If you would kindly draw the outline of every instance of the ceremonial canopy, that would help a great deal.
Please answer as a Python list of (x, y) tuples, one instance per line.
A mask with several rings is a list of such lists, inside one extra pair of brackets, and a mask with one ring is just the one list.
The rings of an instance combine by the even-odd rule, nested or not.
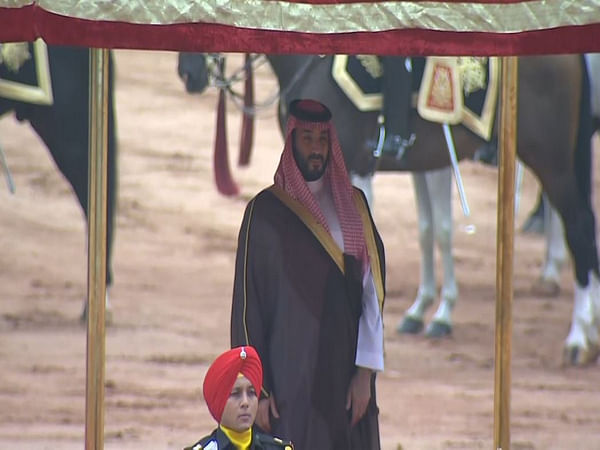
[[(100, 49), (117, 48), (217, 52), (340, 54), (375, 54), (463, 56), (509, 56), (503, 69), (503, 78), (507, 80), (502, 99), (503, 109), (501, 142), (505, 157), (500, 166), (499, 198), (506, 200), (499, 212), (497, 287), (497, 325), (494, 448), (509, 448), (510, 322), (510, 306), (512, 302), (512, 230), (514, 226), (514, 167), (516, 91), (517, 55), (600, 52), (600, 0), (424, 0), (403, 1), (355, 0), (0, 0), (0, 42), (32, 41), (42, 37), (48, 44), (85, 46)], [(90, 219), (88, 351), (88, 373), (86, 423), (86, 450), (103, 448), (104, 279), (102, 273), (104, 225), (99, 217), (104, 215), (106, 184), (104, 169), (106, 162), (106, 122), (101, 119), (106, 113), (106, 83), (97, 83), (94, 77), (107, 78), (107, 50), (95, 50), (92, 54), (90, 161)]]
[(63, 0), (0, 0), (0, 42), (32, 40), (41, 36), (49, 44), (65, 44), (104, 48), (123, 48), (220, 52), (305, 53), (355, 53), (421, 55), (517, 55), (551, 53), (579, 53), (600, 51), (600, 0), (434, 0), (428, 1), (330, 0)]

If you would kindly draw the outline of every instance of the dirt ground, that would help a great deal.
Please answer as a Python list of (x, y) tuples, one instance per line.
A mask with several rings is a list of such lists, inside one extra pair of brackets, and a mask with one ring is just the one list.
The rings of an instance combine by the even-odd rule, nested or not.
[[(252, 166), (233, 171), (243, 193), (237, 198), (221, 197), (214, 188), (212, 169), (216, 92), (213, 88), (201, 96), (187, 95), (176, 73), (176, 54), (168, 52), (117, 51), (117, 111), (120, 146), (120, 186), (114, 258), (115, 283), (110, 292), (113, 318), (106, 334), (105, 449), (180, 449), (202, 436), (214, 426), (201, 397), (201, 385), (208, 362), (228, 346), (228, 327), (237, 232), (246, 200), (271, 181), (282, 143), (272, 106), (262, 113), (257, 124)], [(0, 449), (82, 449), (85, 427), (86, 329), (78, 320), (86, 293), (87, 253), (84, 218), (74, 196), (30, 127), (6, 116), (0, 123), (0, 136), (16, 185), (16, 195), (9, 194), (2, 176), (0, 198)], [(453, 337), (439, 341), (397, 335), (394, 329), (415, 296), (420, 267), (413, 189), (410, 174), (384, 174), (376, 176), (374, 215), (387, 250), (387, 297), (384, 312), (387, 369), (378, 377), (381, 435), (384, 450), (492, 449), (493, 437), (497, 170), (465, 161), (461, 167), (472, 216), (464, 219), (454, 187), (455, 254), (460, 296), (454, 313), (455, 327)], [(542, 238), (516, 233), (512, 358), (511, 436), (513, 449), (600, 450), (600, 367), (568, 368), (561, 366), (562, 343), (567, 333), (572, 309), (573, 279), (570, 269), (563, 271), (562, 293), (555, 299), (533, 297), (530, 289), (540, 272), (544, 250)], [(537, 183), (526, 171), (517, 223), (521, 225), (536, 199)], [(231, 101), (228, 105), (230, 157), (236, 159), (241, 117)], [(258, 101), (272, 96), (276, 85), (265, 67), (256, 75)], [(475, 225), (475, 234), (464, 233), (466, 225)]]

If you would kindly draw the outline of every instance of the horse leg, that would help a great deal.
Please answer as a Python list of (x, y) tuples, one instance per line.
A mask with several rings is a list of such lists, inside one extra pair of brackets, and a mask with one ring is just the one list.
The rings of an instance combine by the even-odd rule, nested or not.
[(544, 233), (546, 241), (546, 249), (545, 262), (540, 277), (533, 287), (534, 294), (550, 297), (558, 296), (560, 290), (560, 273), (565, 263), (567, 262), (568, 256), (564, 234), (565, 233), (561, 218), (556, 210), (549, 202), (546, 194), (543, 194), (544, 228)]
[(589, 272), (590, 279), (588, 285), (584, 287), (578, 282), (576, 282), (575, 291), (575, 296), (570, 329), (564, 345), (563, 361), (567, 364), (572, 365), (583, 365), (595, 363), (600, 354), (600, 282), (597, 275), (592, 271)]
[(426, 330), (426, 337), (439, 338), (452, 334), (452, 320), (451, 315), (458, 296), (458, 290), (455, 275), (452, 251), (452, 236), (453, 232), (451, 190), (451, 167), (439, 170), (427, 172), (425, 176), (432, 210), (435, 238), (441, 257), (443, 268), (443, 282), (441, 292), (441, 300), (439, 306)]
[(419, 241), (421, 252), (421, 276), (416, 298), (413, 303), (407, 311), (397, 329), (398, 333), (407, 333), (414, 334), (418, 333), (423, 329), (424, 323), (424, 316), (428, 308), (433, 304), (436, 293), (435, 268), (434, 265), (434, 239), (432, 206), (428, 189), (426, 174), (419, 172), (413, 172), (412, 175), (417, 206)]
[(590, 206), (582, 203), (578, 206), (567, 208), (562, 215), (565, 227), (567, 242), (572, 253), (575, 264), (576, 283), (574, 304), (570, 328), (565, 344), (563, 356), (565, 363), (572, 365), (582, 365), (594, 363), (600, 354), (600, 279), (595, 232), (595, 221), (593, 212)]
[[(65, 140), (61, 142), (50, 140), (48, 147), (58, 167), (72, 187), (85, 216), (88, 220), (88, 178), (87, 174), (88, 158), (86, 146), (76, 140)], [(114, 221), (114, 215), (116, 183), (116, 171), (114, 149), (109, 143), (108, 166), (107, 170), (108, 180), (107, 214), (106, 221), (107, 230), (106, 241), (106, 275), (105, 322), (109, 324), (112, 320), (112, 313), (109, 300), (109, 294), (112, 278), (110, 267)], [(80, 318), (84, 322), (87, 318), (87, 299), (85, 299)]]
[(563, 361), (569, 365), (582, 365), (594, 363), (600, 354), (600, 271), (597, 252), (595, 219), (591, 204), (590, 191), (579, 188), (583, 175), (579, 178), (572, 175), (566, 179), (562, 177), (553, 177), (554, 183), (546, 182), (545, 186), (548, 197), (560, 215), (565, 229), (565, 237), (573, 260), (575, 278), (574, 301), (570, 329), (564, 344)]
[[(50, 106), (35, 106), (22, 110), (22, 117), (28, 119), (33, 128), (43, 141), (50, 152), (57, 166), (71, 186), (81, 206), (86, 218), (88, 217), (88, 158), (89, 110), (88, 88), (89, 80), (89, 49), (76, 47), (49, 47), (49, 55), (51, 62), (51, 76), (53, 81), (54, 103)], [(111, 256), (117, 181), (116, 160), (117, 155), (116, 140), (116, 128), (114, 112), (114, 67), (111, 53), (109, 61), (109, 79), (107, 157), (107, 180), (108, 186), (107, 213), (106, 262), (106, 286), (112, 285)], [(107, 309), (106, 322), (111, 318), (107, 290), (106, 305)], [(85, 302), (82, 318), (85, 319), (87, 302)]]
[(535, 206), (524, 223), (521, 228), (521, 232), (526, 233), (538, 234), (542, 234), (545, 230), (545, 206), (547, 206), (547, 202), (545, 199), (545, 194), (540, 189), (537, 202)]

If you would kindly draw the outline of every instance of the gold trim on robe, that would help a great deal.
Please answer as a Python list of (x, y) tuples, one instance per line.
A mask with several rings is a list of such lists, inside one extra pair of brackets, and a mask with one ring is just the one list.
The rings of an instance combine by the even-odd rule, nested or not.
[(252, 217), (254, 206), (254, 199), (250, 205), (249, 217), (247, 226), (245, 232), (244, 262), (243, 294), (244, 298), (243, 308), (244, 328), (245, 337), (247, 345), (250, 345), (246, 322), (245, 321), (246, 316), (247, 298), (247, 276), (248, 256), (249, 236)]
[(357, 189), (353, 189), (353, 199), (359, 214), (362, 220), (364, 233), (372, 272), (379, 304), (380, 310), (383, 310), (384, 292), (383, 275), (381, 271), (381, 264), (370, 217), (369, 210), (364, 198)]

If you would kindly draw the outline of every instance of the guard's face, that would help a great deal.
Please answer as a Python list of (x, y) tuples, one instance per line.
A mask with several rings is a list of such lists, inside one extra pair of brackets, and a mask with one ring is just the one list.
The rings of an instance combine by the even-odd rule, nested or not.
[(321, 130), (306, 128), (296, 128), (293, 133), (293, 151), (295, 159), (299, 169), (306, 181), (314, 181), (320, 178), (324, 174), (327, 164), (329, 156), (330, 142), (328, 130)]
[(258, 403), (258, 396), (250, 380), (244, 376), (240, 376), (236, 380), (222, 414), (221, 421), (222, 425), (237, 432), (242, 432), (252, 427), (257, 413)]

